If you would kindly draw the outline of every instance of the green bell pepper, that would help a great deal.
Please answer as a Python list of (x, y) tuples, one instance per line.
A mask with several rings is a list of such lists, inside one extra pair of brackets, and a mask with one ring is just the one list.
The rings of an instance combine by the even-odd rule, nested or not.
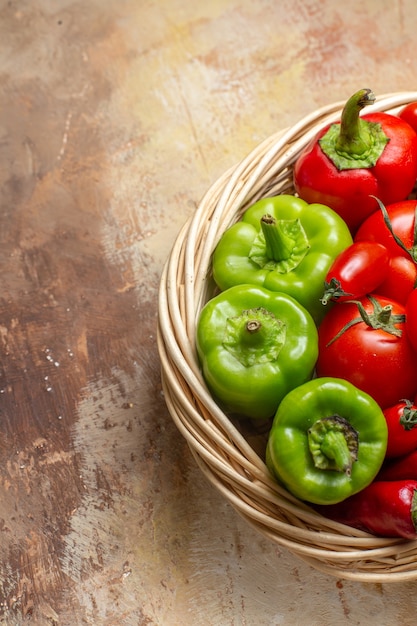
[(324, 377), (310, 380), (287, 394), (278, 407), (269, 435), (266, 450), (266, 463), (272, 475), (296, 497), (315, 504), (332, 504), (337, 503), (360, 491), (374, 480), (383, 462), (387, 446), (388, 433), (387, 424), (381, 408), (370, 396), (343, 379)]
[(320, 322), (328, 308), (322, 304), (321, 299), (326, 274), (336, 256), (352, 243), (352, 237), (346, 224), (333, 210), (322, 204), (309, 204), (293, 195), (282, 195), (263, 199), (246, 210), (241, 220), (230, 227), (223, 233), (215, 249), (212, 260), (213, 276), (218, 288), (224, 290), (234, 285), (248, 283), (258, 285), (274, 291), (279, 291), (289, 294), (301, 303), (312, 315), (316, 322)]
[(252, 285), (238, 285), (218, 294), (206, 303), (202, 310), (197, 323), (196, 344), (204, 378), (212, 394), (226, 411), (240, 417), (247, 417), (255, 419), (269, 418), (273, 416), (282, 398), (293, 388), (311, 378), (318, 355), (318, 332), (312, 317), (298, 302), (288, 295)]

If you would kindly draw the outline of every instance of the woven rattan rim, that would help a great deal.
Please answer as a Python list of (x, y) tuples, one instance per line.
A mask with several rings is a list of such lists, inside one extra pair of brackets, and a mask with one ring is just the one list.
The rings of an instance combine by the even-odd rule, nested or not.
[[(195, 345), (195, 329), (200, 310), (213, 292), (210, 266), (212, 253), (222, 233), (239, 218), (246, 208), (260, 198), (283, 193), (293, 193), (292, 166), (297, 157), (323, 125), (339, 119), (344, 102), (338, 102), (317, 110), (289, 129), (274, 134), (254, 149), (246, 158), (216, 181), (207, 192), (195, 212), (181, 230), (170, 253), (161, 278), (159, 296), (158, 342), (163, 390), (169, 412), (179, 430), (185, 438), (201, 471), (242, 516), (264, 536), (292, 552), (318, 570), (341, 578), (365, 582), (397, 582), (417, 579), (417, 541), (382, 538), (325, 519), (288, 493), (271, 479), (262, 457), (256, 450), (256, 436), (244, 432), (225, 415), (210, 395), (201, 376)], [(417, 100), (417, 91), (382, 95), (367, 111), (385, 111), (393, 113), (409, 102)]]

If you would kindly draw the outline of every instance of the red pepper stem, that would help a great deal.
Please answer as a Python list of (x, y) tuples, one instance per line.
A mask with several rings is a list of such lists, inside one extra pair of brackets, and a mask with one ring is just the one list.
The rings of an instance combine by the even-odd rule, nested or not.
[(360, 111), (366, 106), (375, 103), (375, 97), (371, 89), (361, 89), (352, 96), (346, 103), (342, 112), (339, 137), (336, 143), (336, 150), (341, 153), (349, 154), (351, 156), (357, 155), (361, 156), (367, 151), (372, 140), (366, 123), (359, 116)]
[(278, 221), (271, 215), (267, 214), (261, 218), (261, 227), (265, 239), (266, 249), (266, 257), (271, 260), (278, 262), (290, 258), (294, 245), (294, 240), (285, 234), (280, 226)]
[(324, 153), (339, 171), (362, 168), (371, 168), (375, 166), (389, 140), (380, 123), (370, 121), (359, 116), (360, 110), (364, 107), (374, 103), (375, 97), (371, 89), (361, 89), (352, 96), (346, 103), (342, 113), (340, 123), (331, 124), (319, 140), (319, 145)]

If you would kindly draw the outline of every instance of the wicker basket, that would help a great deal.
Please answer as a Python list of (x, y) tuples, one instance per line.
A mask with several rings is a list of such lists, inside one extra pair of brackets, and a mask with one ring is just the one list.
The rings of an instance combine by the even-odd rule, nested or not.
[[(265, 536), (293, 553), (317, 569), (341, 578), (365, 582), (393, 582), (417, 579), (417, 541), (376, 537), (324, 518), (294, 497), (272, 480), (264, 462), (264, 448), (267, 434), (233, 423), (219, 408), (208, 391), (201, 375), (195, 347), (195, 329), (200, 310), (213, 293), (213, 283), (210, 271), (212, 253), (222, 233), (239, 218), (246, 208), (262, 197), (294, 192), (292, 184), (292, 167), (296, 158), (323, 125), (340, 119), (343, 103), (338, 102), (317, 110), (286, 131), (273, 135), (256, 148), (239, 164), (225, 173), (207, 192), (196, 211), (179, 233), (164, 269), (160, 284), (158, 346), (161, 362), (163, 388), (168, 409), (176, 425), (186, 439), (198, 465), (206, 476), (242, 516)], [(417, 92), (402, 92), (382, 96), (366, 110), (395, 112), (402, 106), (417, 99)]]

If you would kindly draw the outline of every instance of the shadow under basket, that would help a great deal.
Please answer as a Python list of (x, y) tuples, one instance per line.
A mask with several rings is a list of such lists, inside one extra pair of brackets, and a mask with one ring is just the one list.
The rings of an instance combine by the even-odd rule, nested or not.
[[(161, 363), (162, 384), (168, 410), (179, 430), (185, 438), (201, 471), (242, 516), (264, 536), (293, 553), (318, 570), (340, 578), (365, 582), (397, 582), (417, 579), (417, 541), (379, 537), (324, 518), (273, 481), (264, 461), (263, 452), (266, 435), (232, 420), (222, 411), (210, 394), (201, 375), (195, 344), (196, 325), (201, 309), (214, 292), (211, 270), (212, 253), (223, 232), (237, 220), (248, 207), (261, 198), (286, 193), (293, 193), (293, 165), (298, 156), (324, 125), (340, 120), (343, 104), (338, 102), (317, 110), (287, 130), (274, 134), (253, 150), (243, 161), (228, 171), (210, 187), (193, 215), (181, 230), (170, 253), (161, 278), (159, 298), (158, 347)], [(417, 99), (417, 92), (403, 92), (384, 95), (366, 110), (396, 113), (404, 105)]]

